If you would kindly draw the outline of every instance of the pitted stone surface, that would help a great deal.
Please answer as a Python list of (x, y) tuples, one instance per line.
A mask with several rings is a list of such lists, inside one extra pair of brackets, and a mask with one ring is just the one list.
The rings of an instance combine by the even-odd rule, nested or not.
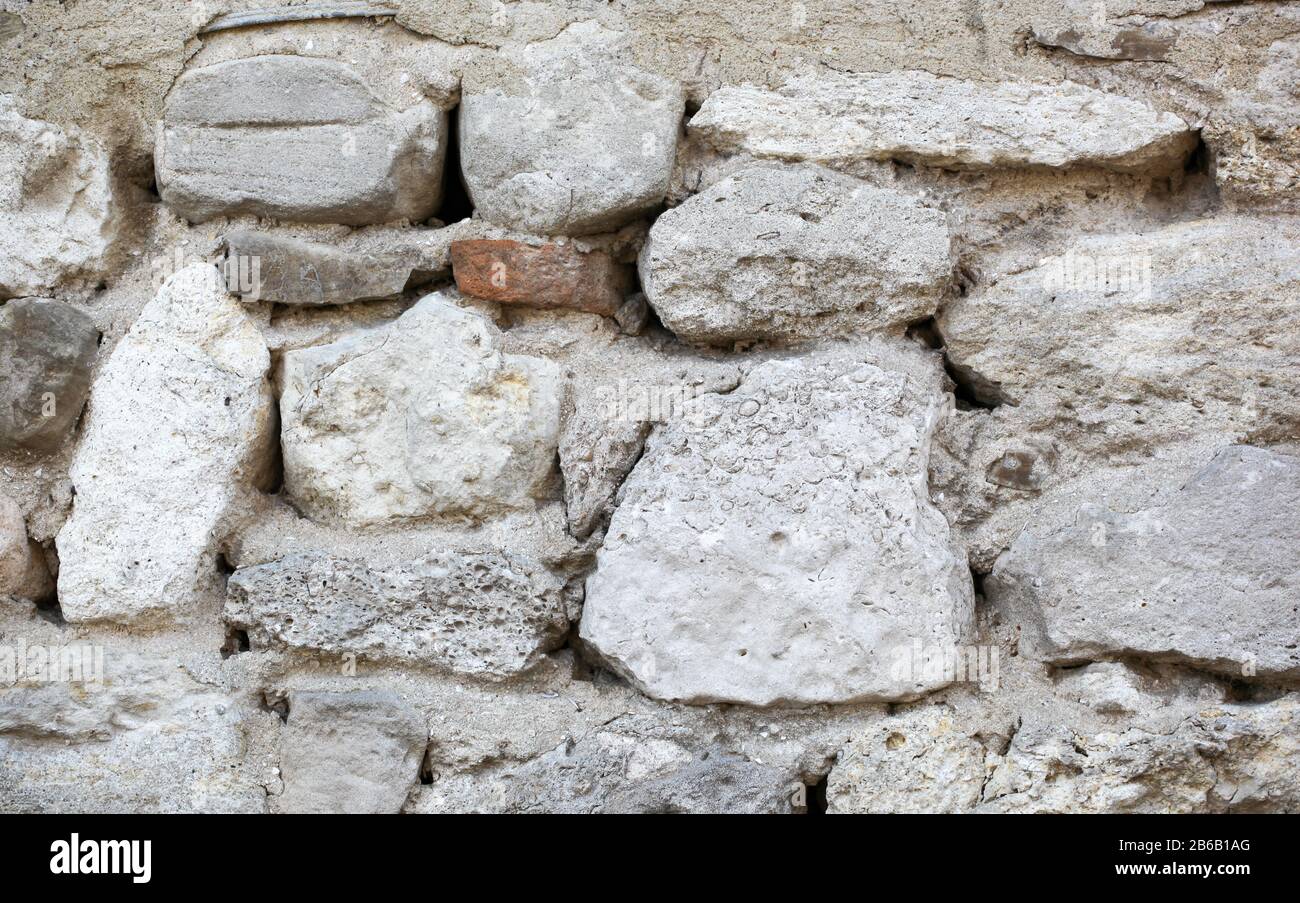
[(947, 524), (927, 499), (925, 473), (931, 430), (944, 408), (935, 361), (905, 346), (878, 345), (807, 360), (780, 360), (757, 365), (729, 395), (703, 395), (652, 435), (625, 487), (587, 586), (581, 638), (645, 692), (659, 699), (763, 705), (911, 699), (944, 685), (945, 679), (896, 668), (914, 641), (930, 648), (957, 645), (971, 626), (973, 595), (962, 552), (952, 544)]
[(236, 571), (229, 579), (225, 621), (247, 631), (254, 648), (272, 645), (382, 661), (439, 667), (460, 673), (493, 678), (506, 677), (534, 666), (546, 651), (562, 643), (569, 624), (562, 583), (537, 562), (520, 555), (436, 552), (420, 560), (385, 567), (323, 554), (303, 554)]
[(558, 367), (546, 359), (502, 353), (500, 331), (481, 314), (459, 307), (443, 293), (433, 293), (388, 325), (356, 332), (335, 343), (285, 353), (281, 417), (286, 492), (311, 517), (367, 526), (433, 516), (486, 517), (506, 511), (531, 508), (543, 495), (554, 464), (558, 435), (562, 382)]
[(903, 193), (869, 184), (816, 166), (787, 167), (763, 163), (734, 174), (657, 218), (638, 263), (647, 299), (666, 326), (687, 341), (719, 343), (758, 338), (798, 338), (897, 327), (932, 315), (947, 288), (952, 270), (951, 242), (944, 214)]

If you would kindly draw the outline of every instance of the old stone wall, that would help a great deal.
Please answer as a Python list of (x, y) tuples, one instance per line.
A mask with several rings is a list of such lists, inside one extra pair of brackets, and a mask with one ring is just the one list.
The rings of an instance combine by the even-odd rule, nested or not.
[(0, 811), (273, 812), (1284, 812), (1300, 806), (1300, 3), (1268, 0), (875, 0), (310, 2), (0, 0), (0, 804)]

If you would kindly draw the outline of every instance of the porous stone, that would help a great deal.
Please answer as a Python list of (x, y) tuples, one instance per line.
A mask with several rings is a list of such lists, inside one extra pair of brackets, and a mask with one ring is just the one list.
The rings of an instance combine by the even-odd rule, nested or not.
[(1294, 514), (1300, 502), (1300, 459), (1244, 445), (1222, 449), (1164, 505), (1127, 513), (1085, 503), (1078, 508), (1074, 522), (1052, 531), (1024, 530), (997, 563), (985, 584), (988, 599), (1023, 629), (1021, 651), (1046, 661), (1066, 663), (1132, 655), (1183, 662), (1240, 677), (1295, 677), (1300, 675), (1300, 623), (1295, 612), (1300, 583), (1300, 527)]
[(1300, 422), (1293, 362), (1300, 358), (1300, 267), (1294, 251), (1300, 227), (1288, 220), (1226, 218), (1176, 224), (1141, 235), (1098, 236), (1075, 241), (1065, 253), (1041, 259), (1036, 267), (1000, 277), (946, 306), (937, 320), (951, 361), (971, 382), (981, 401), (1022, 403), (1048, 399), (1097, 412), (1109, 408), (1116, 430), (1126, 430), (1133, 417), (1118, 414), (1134, 405), (1147, 409), (1162, 401), (1168, 414), (1152, 411), (1138, 427), (1146, 437), (1180, 428), (1184, 436), (1222, 421), (1236, 422), (1236, 429), (1259, 430)]
[(664, 325), (686, 341), (716, 343), (758, 338), (793, 339), (895, 327), (932, 315), (948, 286), (953, 263), (945, 215), (914, 197), (811, 165), (757, 164), (722, 180), (656, 219), (638, 266), (646, 297)]
[(93, 284), (104, 275), (108, 255), (120, 230), (120, 218), (112, 189), (108, 154), (100, 144), (77, 129), (22, 117), (10, 95), (0, 94), (0, 299), (47, 293), (50, 289), (75, 282)]
[(48, 299), (26, 298), (12, 300), (0, 306), (0, 376), (0, 447), (22, 448), (42, 453), (54, 451), (61, 445), (80, 416), (90, 387), (90, 372), (96, 353), (100, 334), (89, 317), (71, 305)]
[(584, 539), (604, 523), (614, 508), (616, 494), (642, 454), (645, 441), (656, 425), (684, 413), (687, 403), (703, 394), (732, 391), (740, 382), (739, 372), (734, 366), (674, 368), (660, 366), (621, 378), (618, 383), (587, 386), (573, 395), (572, 408), (563, 419), (558, 448), (569, 531), (578, 539)]
[(1263, 445), (1291, 442), (1300, 430), (1300, 266), (1293, 251), (1300, 234), (1292, 220), (1226, 217), (1171, 225), (1138, 235), (1107, 235), (1079, 240), (1026, 270), (996, 276), (945, 304), (937, 319), (952, 369), (978, 408), (958, 412), (941, 426), (932, 465), (931, 487), (938, 504), (962, 534), (983, 572), (1026, 524), (1050, 510), (1074, 510), (1080, 497), (1095, 499), (1139, 481), (1155, 490), (1168, 479), (1157, 471), (1185, 473), (1193, 457), (1234, 441)]
[(749, 86), (723, 87), (709, 96), (688, 127), (718, 151), (791, 161), (810, 161), (840, 168), (871, 160), (896, 160), (929, 166), (979, 169), (1012, 166), (1061, 167), (1087, 165), (1128, 172), (1178, 168), (1197, 143), (1186, 122), (1171, 113), (1161, 113), (1135, 100), (1068, 81), (1052, 84), (1010, 82), (982, 83), (915, 70), (795, 78), (775, 92)]
[(623, 489), (587, 588), (580, 636), (609, 664), (654, 698), (700, 703), (733, 702), (760, 706), (916, 698), (950, 681), (906, 666), (905, 654), (914, 645), (945, 649), (960, 643), (971, 626), (973, 595), (963, 553), (951, 541), (947, 524), (927, 498), (925, 471), (931, 432), (946, 405), (935, 360), (918, 349), (882, 342), (853, 352), (840, 349), (821, 357), (764, 362), (748, 372), (739, 388), (727, 395), (706, 394), (688, 403), (683, 414), (656, 429)]
[(260, 335), (237, 301), (223, 290), (215, 267), (196, 263), (170, 277), (118, 345), (94, 383), (84, 431), (70, 473), (76, 492), (72, 515), (56, 538), (60, 563), (59, 598), (63, 616), (70, 622), (110, 620), (130, 624), (169, 618), (196, 607), (219, 590), (221, 581), (217, 566), (217, 537), (239, 493), (267, 483), (272, 463), (274, 411), (268, 376), (270, 358)]
[(563, 642), (569, 623), (562, 582), (533, 559), (510, 553), (469, 554), (441, 550), (416, 561), (384, 566), (324, 554), (302, 554), (236, 571), (229, 580), (225, 619), (229, 625), (246, 630), (254, 647), (269, 645), (360, 657), (368, 661), (385, 661), (430, 666), (482, 677), (499, 678), (525, 671)]
[(450, 251), (456, 287), (466, 295), (506, 304), (519, 304), (542, 309), (567, 308), (613, 317), (633, 285), (632, 266), (617, 262), (606, 252), (595, 250), (584, 252), (571, 243), (534, 246), (513, 240), (464, 240), (452, 242)]
[(15, 501), (0, 492), (0, 596), (7, 595), (32, 600), (44, 599), (52, 593), (53, 585), (40, 547), (29, 539), (22, 511)]
[(435, 813), (563, 813), (567, 814), (672, 813), (789, 813), (788, 781), (778, 768), (742, 758), (718, 748), (692, 749), (684, 741), (643, 736), (631, 726), (621, 724), (577, 741), (567, 740), (548, 752), (527, 761), (439, 777), (429, 786), (420, 787), (408, 811)]
[(183, 73), (168, 94), (158, 128), (155, 162), (160, 195), (173, 211), (192, 222), (245, 213), (302, 222), (360, 225), (400, 220), (423, 221), (436, 211), (441, 199), (441, 176), (448, 135), (447, 114), (427, 98), (400, 110), (383, 103), (349, 65), (338, 61), (277, 54), (214, 63)]
[(344, 692), (291, 692), (288, 716), (281, 742), (281, 769), (284, 785), (282, 794), (272, 802), (274, 810), (287, 813), (381, 814), (398, 812), (418, 779), (428, 735), (423, 721), (411, 706), (392, 693), (381, 689)]
[(401, 294), (411, 279), (413, 266), (398, 254), (352, 252), (327, 244), (299, 240), (269, 233), (240, 229), (226, 235), (227, 257), (227, 283), (247, 302), (265, 302), (309, 306), (335, 305), (394, 297)]
[(559, 368), (545, 359), (502, 353), (500, 331), (483, 315), (457, 306), (445, 293), (430, 294), (391, 324), (357, 332), (335, 343), (285, 353), (281, 407), (285, 487), (292, 501), (314, 518), (340, 520), (359, 527), (438, 515), (482, 518), (513, 509), (530, 509), (543, 494), (554, 465), (563, 385)]
[(661, 205), (668, 190), (685, 103), (679, 85), (620, 61), (600, 30), (577, 25), (553, 40), (533, 43), (505, 54), (514, 76), (466, 77), (459, 121), (462, 171), (477, 214), (494, 223), (541, 235), (581, 235), (614, 230)]
[(1030, 711), (1002, 729), (990, 724), (975, 730), (935, 708), (892, 718), (855, 737), (840, 753), (827, 781), (828, 813), (910, 812), (915, 813), (1118, 813), (1280, 813), (1293, 811), (1300, 801), (1300, 788), (1292, 762), (1300, 749), (1295, 696), (1264, 703), (1208, 705), (1189, 712), (1168, 730), (1154, 731), (1137, 723), (1098, 730)]

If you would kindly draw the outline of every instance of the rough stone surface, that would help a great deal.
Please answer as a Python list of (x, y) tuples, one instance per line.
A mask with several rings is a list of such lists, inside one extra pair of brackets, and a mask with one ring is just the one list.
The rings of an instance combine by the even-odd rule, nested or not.
[(413, 266), (396, 254), (351, 252), (334, 246), (241, 229), (227, 234), (227, 285), (245, 300), (308, 306), (334, 305), (393, 297), (401, 294), (411, 279)]
[(613, 230), (661, 205), (668, 190), (684, 106), (681, 89), (675, 83), (619, 61), (598, 29), (573, 29), (554, 40), (530, 45), (509, 57), (516, 72), (514, 78), (467, 78), (460, 110), (460, 152), (465, 181), (478, 214), (495, 223), (542, 235), (581, 235)]
[(1294, 514), (1300, 502), (1300, 459), (1246, 446), (1225, 448), (1191, 478), (1167, 505), (1131, 512), (1117, 512), (1087, 503), (1080, 506), (1073, 523), (1052, 533), (1023, 532), (999, 560), (985, 585), (989, 600), (1023, 627), (1022, 651), (1055, 663), (1128, 655), (1177, 660), (1238, 676), (1300, 677), (1300, 620), (1295, 617), (1300, 581), (1300, 524)]
[(215, 268), (196, 263), (169, 279), (115, 349), (95, 381), (83, 434), (70, 475), (77, 492), (72, 514), (58, 536), (60, 604), (64, 618), (73, 622), (108, 620), (131, 623), (175, 617), (219, 589), (217, 536), (241, 490), (264, 484), (268, 477), (274, 417), (268, 374), (270, 359), (261, 337), (236, 300), (221, 289)]
[[(175, 618), (63, 620), (53, 598), (0, 595), (0, 810), (7, 812), (276, 812), (304, 805), (411, 812), (767, 812), (870, 811), (1299, 812), (1295, 711), (1300, 683), (1286, 672), (1202, 663), (1229, 633), (1266, 648), (1276, 632), (1276, 586), (1248, 584), (1289, 562), (1279, 494), (1247, 516), (1225, 501), (1188, 509), (1183, 488), (1225, 446), (1300, 457), (1294, 263), (1300, 200), (1300, 3), (1187, 0), (940, 0), (715, 4), (392, 0), (393, 14), (199, 31), (244, 3), (79, 0), (1, 6), (0, 125), (0, 299), (49, 298), (89, 315), (103, 342), (87, 373), (135, 387), (97, 481), (68, 471), (95, 432), (97, 399), (49, 451), (0, 447), (0, 491), (14, 502), (7, 544), (81, 594), (54, 540), (91, 507), (123, 517), (96, 534), (135, 561), (203, 562), (199, 589), (175, 592)], [(795, 176), (816, 165), (944, 215), (952, 284), (933, 303), (901, 291), (831, 293), (825, 317), (810, 286), (755, 285), (756, 337), (683, 342), (637, 294), (608, 316), (467, 296), (450, 288), (452, 241), (502, 240), (636, 261), (652, 228), (756, 164)], [(226, 478), (211, 449), (242, 441), (242, 406), (210, 431), (188, 419), (252, 396), (202, 388), (244, 379), (193, 350), (112, 363), (166, 277), (193, 261), (218, 261), (240, 231), (270, 244), (292, 277), (268, 299), (223, 300), (258, 330), (278, 393), (292, 354), (393, 332), (422, 295), (439, 289), (482, 331), (419, 315), (411, 352), (379, 365), (337, 356), (303, 454), (319, 499), (381, 498), (379, 521), (361, 525), (281, 489), (274, 449), (258, 449), (266, 480), (238, 478), (212, 529), (205, 487)], [(671, 702), (640, 677), (647, 649), (736, 680), (752, 699), (829, 698), (810, 660), (851, 681), (844, 651), (870, 609), (840, 602), (857, 583), (884, 594), (915, 571), (880, 557), (859, 488), (895, 517), (880, 533), (907, 548), (946, 548), (976, 593), (965, 647), (989, 673), (922, 676), (915, 698), (767, 705), (732, 700)], [(1134, 560), (1119, 577), (1095, 547), (1052, 547), (1053, 588), (1081, 586), (1108, 619), (1136, 580), (1193, 588), (1197, 616), (1167, 630), (1178, 648), (1134, 649), (1128, 639), (1062, 660), (1036, 646), (1037, 621), (998, 603), (994, 566), (1022, 534), (1043, 544), (1070, 531), (1083, 504), (1153, 528), (1112, 548), (1126, 562), (1146, 543), (1167, 557)], [(742, 399), (784, 366), (806, 373), (836, 358), (821, 329), (868, 332), (854, 361), (917, 378), (896, 411), (861, 413), (872, 392), (760, 398), (789, 416), (775, 432), (714, 434), (691, 413)], [(520, 454), (548, 471), (542, 482), (493, 469), (528, 415), (483, 418), (471, 385), (500, 361), (538, 361), (554, 378), (524, 380), (559, 414), (559, 445)], [(581, 638), (585, 585), (635, 543), (649, 562), (618, 596), (620, 618), (667, 613), (610, 658)], [(868, 221), (882, 238), (848, 260), (886, 273), (916, 247), (878, 212), (831, 232), (804, 218), (824, 215), (781, 194), (768, 207), (808, 240), (790, 248), (794, 260), (823, 260)], [(429, 561), (525, 561), (546, 588), (503, 598), (508, 582), (466, 594), (425, 591)], [(1151, 294), (1047, 281), (1073, 250), (1107, 264), (1151, 256)], [(741, 670), (802, 605), (824, 646), (794, 647), (751, 688)], [(82, 645), (102, 652), (104, 682), (54, 679), (13, 666)], [(242, 627), (226, 621), (245, 576), (273, 585)], [(820, 473), (845, 446), (868, 463), (853, 490)], [(743, 241), (718, 234), (707, 262), (745, 276)], [(213, 219), (195, 222), (166, 202), (201, 181)], [(291, 92), (261, 91), (244, 74), (267, 63), (293, 73)], [(938, 404), (933, 426), (875, 433), (861, 425), (919, 416)], [(442, 436), (410, 395), (449, 400)], [(167, 134), (199, 136), (178, 178)], [(476, 513), (429, 513), (413, 471), (435, 496)], [(862, 324), (860, 313), (914, 307), (916, 319)], [(470, 463), (483, 463), (492, 492), (465, 489)], [(341, 4), (307, 2), (272, 14), (293, 19)], [(383, 702), (311, 706), (312, 695), (344, 701), (359, 690)], [(458, 149), (434, 176), (435, 146), (466, 137)], [(535, 597), (563, 603), (552, 635)], [(926, 496), (949, 530), (920, 516)], [(389, 516), (396, 497), (421, 514)], [(1228, 600), (1206, 606), (1201, 581)], [(722, 462), (699, 479), (701, 454)]]
[(949, 234), (943, 213), (897, 191), (879, 188), (816, 166), (786, 167), (769, 164), (750, 167), (721, 181), (656, 220), (640, 259), (639, 270), (647, 299), (666, 327), (687, 341), (722, 343), (740, 339), (794, 338), (878, 329), (920, 320), (933, 313), (948, 284), (952, 266)]
[(52, 593), (53, 585), (40, 548), (30, 540), (26, 529), (22, 511), (14, 500), (0, 493), (0, 596), (5, 595), (34, 600), (43, 599)]
[(839, 755), (830, 773), (827, 792), (830, 813), (927, 812), (1043, 813), (1058, 812), (1207, 813), (1291, 812), (1300, 800), (1300, 788), (1290, 761), (1298, 752), (1296, 700), (1289, 698), (1257, 705), (1220, 704), (1190, 711), (1169, 730), (1158, 733), (1135, 727), (1086, 730), (1046, 718), (1027, 718), (1011, 728), (1009, 742), (992, 736), (981, 738), (937, 709), (890, 719), (855, 739)]
[(571, 534), (583, 540), (606, 521), (613, 509), (618, 490), (643, 453), (645, 441), (657, 424), (685, 413), (686, 405), (701, 395), (731, 391), (741, 382), (737, 368), (725, 367), (653, 368), (636, 380), (621, 379), (617, 385), (599, 385), (594, 392), (580, 392), (573, 402), (573, 408), (563, 420), (558, 449), (564, 484), (566, 514)]
[(359, 225), (405, 219), (417, 221), (431, 217), (441, 200), (441, 175), (448, 135), (447, 116), (429, 99), (400, 110), (385, 105), (352, 68), (342, 62), (287, 55), (269, 55), (226, 61), (186, 71), (169, 94), (158, 131), (155, 162), (160, 193), (170, 208), (190, 221), (205, 221), (221, 215), (251, 214), (297, 221)]
[(934, 647), (959, 645), (971, 625), (973, 597), (963, 554), (951, 543), (947, 525), (925, 495), (925, 464), (931, 431), (944, 406), (933, 361), (883, 345), (809, 361), (775, 361), (755, 367), (732, 394), (702, 396), (653, 435), (625, 487), (588, 585), (580, 636), (643, 691), (660, 699), (764, 705), (914, 698), (947, 682), (897, 665), (914, 641)]
[(543, 493), (555, 462), (562, 384), (558, 367), (546, 360), (500, 352), (500, 333), (483, 315), (459, 307), (444, 293), (433, 293), (388, 326), (361, 331), (332, 344), (292, 351), (285, 354), (281, 416), (286, 492), (312, 518), (336, 518), (361, 527), (435, 515), (479, 517), (531, 506)]
[(288, 699), (289, 711), (281, 745), (281, 770), (285, 787), (273, 803), (276, 811), (288, 813), (336, 813), (361, 814), (398, 813), (417, 780), (428, 737), (424, 724), (410, 706), (391, 693), (378, 691), (292, 693)]
[(950, 365), (973, 399), (996, 407), (958, 412), (941, 426), (930, 478), (936, 501), (962, 534), (983, 572), (1029, 520), (1050, 509), (1073, 510), (1081, 497), (1097, 500), (1139, 480), (1148, 494), (1206, 450), (1234, 442), (1263, 445), (1292, 442), (1300, 435), (1300, 269), (1293, 251), (1300, 234), (1290, 219), (1225, 218), (1176, 224), (1139, 235), (1105, 235), (1078, 241), (1027, 269), (994, 278), (946, 304), (937, 319)]
[(603, 251), (582, 252), (572, 244), (546, 244), (536, 247), (510, 240), (470, 240), (452, 242), (451, 259), (457, 288), (466, 295), (506, 304), (520, 304), (543, 309), (568, 308), (613, 317), (620, 308), (633, 283), (631, 266), (617, 262)]
[(508, 676), (534, 667), (545, 652), (561, 644), (568, 630), (568, 613), (562, 583), (537, 562), (519, 555), (440, 553), (389, 568), (325, 555), (304, 554), (236, 571), (229, 579), (225, 621), (247, 631), (254, 646), (275, 645), (380, 661), (439, 667), (460, 673), (493, 678)]
[(90, 375), (100, 335), (90, 318), (73, 306), (49, 299), (26, 298), (12, 300), (0, 306), (0, 360), (5, 361), (0, 373), (0, 446), (47, 452), (58, 449), (80, 416), (90, 387)]
[(973, 168), (1089, 165), (1124, 171), (1178, 167), (1195, 146), (1195, 137), (1184, 121), (1172, 113), (1161, 113), (1137, 101), (1076, 84), (982, 83), (916, 71), (794, 79), (776, 92), (750, 87), (726, 87), (712, 94), (690, 123), (690, 129), (719, 151), (792, 161), (811, 161), (833, 166), (849, 165), (865, 160), (896, 160), (932, 166)]
[(109, 173), (109, 157), (102, 145), (80, 130), (24, 117), (18, 111), (13, 97), (0, 92), (0, 299), (42, 294), (71, 281), (96, 282), (107, 267), (107, 257), (118, 234), (120, 220)]
[(518, 814), (537, 812), (574, 814), (685, 813), (768, 813), (789, 811), (787, 784), (778, 768), (742, 758), (715, 747), (701, 755), (686, 738), (662, 739), (640, 735), (634, 725), (621, 725), (576, 742), (571, 739), (527, 762), (452, 775), (420, 788), (408, 812)]

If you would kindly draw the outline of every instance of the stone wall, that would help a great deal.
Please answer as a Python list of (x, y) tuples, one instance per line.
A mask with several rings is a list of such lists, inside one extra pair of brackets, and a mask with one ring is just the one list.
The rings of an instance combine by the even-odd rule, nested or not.
[(642, 2), (264, 2), (0, 2), (0, 531), (0, 809), (11, 811), (391, 812), (1281, 812), (1300, 806), (1300, 3), (1193, 0)]

